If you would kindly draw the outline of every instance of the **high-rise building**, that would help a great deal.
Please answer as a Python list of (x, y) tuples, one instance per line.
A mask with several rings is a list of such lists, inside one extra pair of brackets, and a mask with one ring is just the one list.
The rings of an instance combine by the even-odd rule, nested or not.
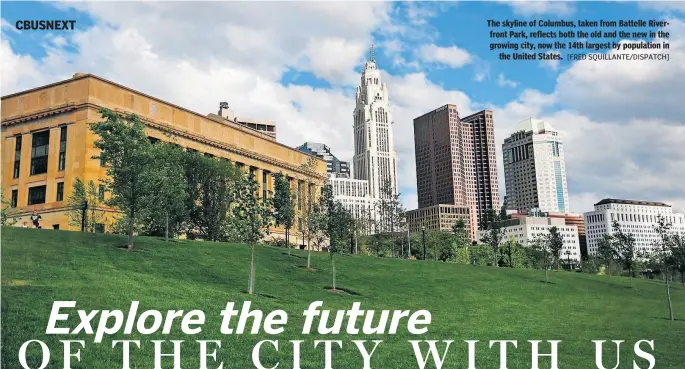
[(374, 199), (381, 198), (382, 190), (387, 182), (390, 186), (393, 194), (398, 194), (397, 171), (397, 160), (394, 146), (392, 125), (393, 119), (389, 103), (389, 93), (387, 85), (383, 83), (380, 72), (375, 61), (374, 49), (372, 45), (370, 61), (366, 62), (356, 94), (356, 105), (353, 112), (354, 126), (354, 142), (353, 173), (354, 179), (365, 180), (369, 182), (370, 196)]
[(599, 242), (605, 234), (609, 235), (613, 234), (612, 223), (616, 220), (624, 233), (632, 233), (635, 238), (635, 253), (650, 253), (654, 251), (655, 243), (659, 240), (654, 228), (657, 224), (659, 217), (663, 217), (672, 226), (670, 231), (685, 234), (685, 215), (681, 213), (674, 213), (670, 205), (660, 202), (642, 201), (615, 199), (603, 199), (594, 205), (595, 210), (584, 214), (588, 251), (589, 255), (596, 255)]
[(475, 217), (471, 225), (475, 235), (475, 228), (486, 210), (491, 209), (499, 211), (499, 197), (498, 190), (493, 116), (491, 111), (482, 111), (460, 120), (456, 105), (449, 104), (414, 119), (414, 132), (418, 205), (419, 209), (444, 204), (470, 208)]
[(339, 160), (335, 155), (333, 155), (330, 149), (327, 145), (321, 143), (307, 142), (296, 148), (299, 150), (318, 157), (326, 161), (327, 165), (327, 172), (330, 174), (334, 174), (338, 178), (349, 178), (350, 176), (349, 162)]
[(341, 202), (344, 207), (357, 219), (370, 218), (373, 213), (374, 202), (370, 196), (368, 180), (350, 179), (350, 170), (348, 162), (339, 160), (331, 151), (327, 145), (321, 143), (307, 142), (296, 148), (299, 150), (318, 157), (326, 161), (328, 175), (327, 184), (331, 186), (332, 193), (335, 199)]
[(475, 191), (475, 203), (479, 220), (483, 216), (486, 210), (492, 209), (499, 210), (500, 206), (497, 161), (493, 112), (489, 110), (484, 110), (459, 119), (464, 127), (463, 144), (470, 156), (466, 160), (472, 160), (473, 166), (473, 188)]
[(504, 140), (503, 147), (503, 156), (507, 202), (509, 209), (524, 212), (534, 209), (544, 212), (566, 213), (570, 211), (569, 205), (564, 158), (564, 148), (558, 132), (551, 127), (548, 123), (538, 119), (529, 118), (518, 123), (512, 135)]

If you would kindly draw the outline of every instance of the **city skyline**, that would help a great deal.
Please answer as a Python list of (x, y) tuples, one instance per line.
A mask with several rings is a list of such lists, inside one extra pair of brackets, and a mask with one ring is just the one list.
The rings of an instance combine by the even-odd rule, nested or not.
[[(411, 135), (411, 119), (446, 103), (456, 104), (463, 116), (485, 109), (493, 109), (498, 147), (517, 121), (533, 116), (546, 121), (564, 134), (570, 210), (578, 214), (591, 210), (593, 204), (606, 197), (653, 200), (671, 204), (679, 211), (685, 210), (685, 195), (682, 191), (685, 155), (677, 138), (685, 134), (677, 97), (682, 95), (685, 73), (676, 66), (683, 56), (683, 10), (673, 6), (630, 3), (603, 4), (543, 3), (539, 7), (488, 3), (430, 4), (359, 3), (345, 4), (310, 4), (296, 8), (275, 4), (260, 15), (279, 21), (254, 23), (260, 7), (220, 4), (226, 8), (208, 21), (201, 5), (197, 10), (201, 17), (189, 16), (183, 4), (167, 7), (160, 19), (149, 18), (151, 4), (93, 4), (3, 3), (2, 95), (68, 78), (76, 72), (94, 73), (204, 113), (215, 112), (217, 101), (227, 101), (245, 115), (278, 121), (278, 141), (293, 147), (307, 141), (326, 143), (343, 160), (352, 160), (353, 141), (349, 112), (354, 106), (354, 89), (368, 53), (368, 45), (374, 43), (382, 77), (391, 90), (390, 101), (394, 114), (399, 186), (406, 208), (416, 208), (414, 150)], [(534, 16), (559, 13), (591, 19), (608, 10), (617, 17), (635, 16), (671, 20), (671, 62), (563, 62), (556, 64), (499, 62), (487, 49), (487, 27), (479, 21), (490, 17), (527, 19)], [(49, 19), (76, 19), (76, 31), (48, 33), (18, 31), (12, 27), (26, 10)], [(173, 49), (153, 32), (171, 23), (190, 27), (168, 27), (177, 41)], [(209, 21), (228, 29), (227, 33), (178, 32), (182, 29), (198, 30)], [(226, 21), (224, 13), (240, 14), (240, 21)], [(624, 110), (624, 106), (650, 105), (650, 109)], [(504, 173), (500, 167), (500, 196), (504, 195)], [(668, 91), (668, 93), (643, 96), (643, 91)], [(267, 27), (261, 39), (255, 30)], [(104, 22), (113, 13), (111, 24)], [(242, 39), (237, 34), (255, 36)]]

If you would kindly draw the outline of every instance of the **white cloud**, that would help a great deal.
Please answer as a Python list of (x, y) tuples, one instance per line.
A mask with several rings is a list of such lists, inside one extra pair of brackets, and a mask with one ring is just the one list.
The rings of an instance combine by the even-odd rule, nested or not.
[[(71, 33), (64, 40), (49, 36), (44, 45), (47, 55), (39, 60), (14, 53), (6, 36), (0, 44), (0, 75), (4, 94), (64, 79), (76, 72), (90, 72), (202, 113), (215, 112), (219, 101), (228, 101), (238, 116), (277, 120), (279, 141), (294, 146), (308, 140), (327, 143), (342, 160), (351, 160), (353, 147), (351, 117), (354, 101), (351, 91), (340, 84), (356, 83), (358, 75), (352, 71), (368, 48), (372, 31), (391, 35), (380, 45), (387, 54), (401, 56), (402, 52), (410, 49), (404, 37), (412, 28), (391, 20), (392, 7), (386, 3), (275, 3), (265, 9), (261, 4), (213, 3), (211, 7), (203, 3), (61, 3), (57, 6), (76, 6), (96, 16), (95, 27)], [(560, 74), (552, 93), (524, 89), (517, 99), (495, 107), (472, 101), (465, 92), (443, 88), (418, 71), (401, 76), (382, 73), (389, 87), (395, 121), (395, 143), (399, 158), (400, 183), (406, 207), (416, 206), (413, 134), (413, 118), (448, 103), (456, 104), (462, 116), (487, 107), (494, 110), (501, 189), (505, 189), (501, 167), (501, 143), (517, 121), (533, 116), (547, 120), (563, 133), (572, 210), (583, 212), (604, 196), (664, 201), (685, 210), (685, 194), (681, 191), (685, 180), (682, 97), (685, 93), (683, 29), (680, 21), (672, 20), (671, 61), (576, 62)], [(334, 84), (331, 89), (279, 84), (284, 71), (290, 68), (310, 72)], [(434, 58), (441, 54), (440, 62), (455, 67), (465, 65), (464, 54), (445, 52), (431, 41), (423, 44)], [(489, 64), (464, 51), (483, 80), (489, 77)], [(11, 36), (11, 28), (2, 27)]]
[(357, 74), (353, 70), (361, 61), (371, 42), (370, 40), (362, 40), (355, 42), (349, 42), (343, 38), (338, 37), (334, 38), (323, 38), (313, 37), (308, 44), (305, 53), (307, 56), (309, 68), (314, 74), (333, 83), (344, 84), (355, 84), (359, 79)]
[(562, 15), (571, 15), (575, 10), (572, 3), (567, 1), (540, 1), (532, 0), (534, 1), (526, 0), (505, 0), (503, 1), (498, 1), (508, 4), (512, 9), (515, 14), (520, 15), (528, 16), (545, 14)]
[(610, 55), (621, 53), (640, 54), (657, 54), (666, 53), (670, 54), (670, 61), (646, 60), (621, 60), (597, 61), (587, 60), (574, 63), (558, 77), (556, 89), (559, 101), (563, 101), (567, 106), (597, 120), (616, 121), (624, 121), (634, 118), (659, 118), (676, 122), (682, 122), (683, 113), (682, 109), (685, 84), (678, 81), (685, 81), (685, 71), (683, 67), (685, 59), (685, 24), (682, 20), (670, 19), (671, 25), (666, 28), (671, 34), (671, 48), (667, 50), (611, 51)]
[(8, 22), (3, 18), (1, 19), (0, 20), (0, 28), (4, 30), (6, 29), (7, 30), (11, 31), (11, 32), (20, 34), (21, 32), (13, 25)]
[(638, 2), (639, 8), (642, 8), (654, 10), (658, 10), (666, 12), (671, 12), (671, 11), (683, 13), (685, 14), (685, 2), (681, 1), (642, 1)]
[(497, 84), (502, 87), (509, 87), (513, 88), (517, 87), (519, 83), (515, 81), (507, 79), (504, 75), (503, 73), (499, 73), (498, 77)]
[(419, 52), (421, 59), (426, 62), (433, 62), (443, 64), (453, 68), (459, 68), (471, 62), (472, 58), (470, 54), (467, 51), (456, 46), (442, 47), (432, 44), (424, 45), (420, 47)]
[[(560, 60), (543, 60), (539, 62), (543, 68), (548, 69), (552, 71), (558, 71), (560, 63)], [(556, 50), (552, 50), (545, 53), (547, 55), (561, 55), (561, 52)]]

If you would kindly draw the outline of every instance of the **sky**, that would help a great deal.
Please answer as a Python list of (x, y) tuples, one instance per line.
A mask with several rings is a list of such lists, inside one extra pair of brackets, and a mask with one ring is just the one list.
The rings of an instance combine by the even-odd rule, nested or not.
[[(326, 143), (339, 159), (351, 161), (353, 153), (353, 125), (354, 93), (371, 44), (375, 44), (375, 57), (389, 90), (398, 163), (401, 198), (408, 210), (417, 206), (413, 134), (413, 119), (448, 103), (457, 105), (460, 117), (484, 109), (493, 109), (501, 194), (505, 195), (501, 145), (518, 121), (531, 117), (545, 120), (560, 132), (564, 141), (570, 210), (577, 213), (593, 210), (593, 204), (606, 197), (667, 202), (680, 212), (685, 210), (685, 2), (526, 2), (516, 1), (470, 2), (206, 2), (4, 2), (0, 3), (2, 34), (0, 46), (0, 93), (4, 95), (69, 78), (75, 73), (91, 73), (203, 114), (218, 111), (219, 101), (227, 101), (236, 115), (277, 121), (278, 142), (295, 147), (307, 141)], [(502, 61), (490, 49), (488, 19), (503, 20), (669, 20), (670, 61)], [(20, 31), (15, 28), (16, 20), (59, 19), (76, 20), (75, 31)]]

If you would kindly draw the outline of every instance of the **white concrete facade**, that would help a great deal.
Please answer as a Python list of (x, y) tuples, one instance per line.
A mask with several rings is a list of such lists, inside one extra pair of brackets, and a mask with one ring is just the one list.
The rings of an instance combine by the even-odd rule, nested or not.
[[(539, 235), (543, 236), (548, 235), (551, 228), (556, 227), (563, 240), (563, 246), (560, 255), (560, 259), (565, 260), (570, 259), (576, 261), (581, 261), (581, 256), (577, 225), (566, 225), (564, 218), (532, 217), (525, 216), (511, 219), (504, 222), (504, 236), (502, 241), (502, 245), (512, 238), (524, 247), (530, 247), (533, 240)], [(483, 237), (487, 231), (479, 231), (479, 240)], [(568, 256), (566, 251), (571, 251)]]
[(671, 231), (685, 234), (685, 215), (681, 213), (674, 213), (671, 206), (663, 203), (657, 202), (611, 199), (605, 199), (595, 204), (595, 210), (583, 214), (585, 223), (587, 240), (588, 254), (593, 256), (597, 254), (598, 245), (604, 234), (613, 234), (612, 224), (613, 220), (617, 220), (623, 232), (634, 234), (636, 252), (653, 253), (658, 236), (654, 229), (660, 216), (665, 218), (672, 226)]
[(369, 183), (365, 180), (361, 180), (339, 177), (334, 174), (329, 174), (328, 182), (331, 186), (334, 198), (340, 201), (347, 210), (357, 219), (370, 216), (374, 213), (374, 203), (369, 193)]
[(369, 182), (369, 193), (371, 198), (375, 200), (381, 198), (381, 190), (386, 182), (390, 183), (394, 194), (398, 194), (397, 169), (397, 159), (394, 147), (393, 131), (392, 127), (393, 121), (392, 112), (389, 105), (389, 93), (387, 85), (383, 83), (374, 58), (373, 45), (370, 59), (366, 64), (361, 76), (361, 81), (356, 92), (356, 104), (353, 114), (354, 126), (354, 139), (353, 178), (359, 180), (365, 180)]
[(570, 211), (566, 175), (563, 143), (557, 131), (552, 128), (549, 124), (541, 120), (531, 118), (518, 123), (512, 135), (504, 140), (502, 152), (503, 156), (507, 202), (507, 209), (526, 213), (532, 209), (538, 209), (542, 212), (566, 213)]

